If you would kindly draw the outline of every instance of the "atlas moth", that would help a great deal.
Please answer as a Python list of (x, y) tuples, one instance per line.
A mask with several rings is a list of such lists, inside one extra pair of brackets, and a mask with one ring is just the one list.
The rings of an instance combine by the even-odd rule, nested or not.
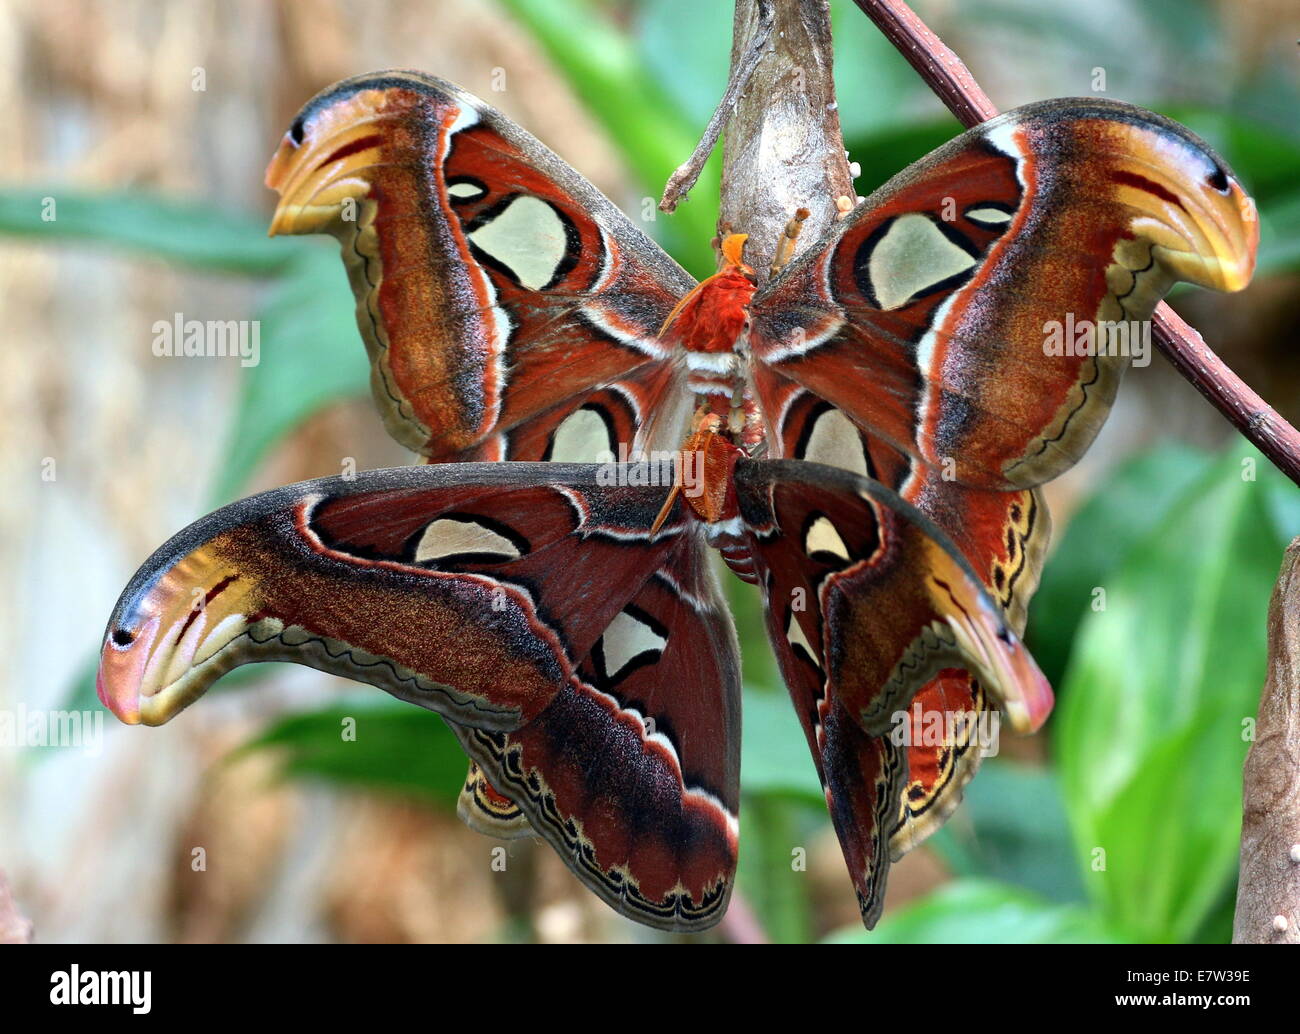
[[(888, 865), (943, 824), (980, 761), (974, 721), (938, 741), (908, 732), (927, 715), (1001, 716), (1016, 731), (1036, 730), (1050, 712), (1052, 692), (1020, 639), (1047, 545), (1050, 523), (1038, 486), (1073, 465), (1099, 431), (1129, 360), (1125, 354), (1049, 354), (1043, 345), (1053, 321), (1145, 321), (1175, 280), (1236, 291), (1251, 277), (1258, 234), (1249, 199), (1221, 159), (1182, 126), (1134, 106), (1094, 99), (1032, 103), (966, 132), (890, 180), (759, 288), (738, 233), (721, 239), (719, 272), (698, 284), (589, 183), (522, 129), (454, 85), (416, 72), (385, 72), (346, 80), (316, 96), (296, 117), (269, 165), (266, 183), (279, 194), (272, 234), (332, 233), (341, 243), (384, 427), (428, 464), (317, 480), (253, 496), (196, 521), (151, 556), (125, 589), (105, 630), (99, 696), (125, 723), (162, 724), (246, 661), (289, 660), (370, 684), (445, 718), (471, 759), (458, 810), (469, 826), (498, 837), (542, 836), (592, 891), (621, 913), (659, 929), (701, 931), (723, 916), (736, 872), (740, 801), (741, 678), (736, 636), (709, 553), (762, 590), (768, 636), (803, 727), (867, 926), (879, 918)], [(690, 454), (697, 479), (656, 478), (635, 457)]]

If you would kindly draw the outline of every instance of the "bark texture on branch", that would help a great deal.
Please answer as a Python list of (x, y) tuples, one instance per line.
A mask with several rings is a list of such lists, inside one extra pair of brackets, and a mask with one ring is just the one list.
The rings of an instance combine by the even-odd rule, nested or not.
[(1233, 936), (1234, 943), (1300, 943), (1300, 537), (1287, 548), (1269, 609), (1267, 674), (1259, 708), (1254, 739), (1245, 763), (1243, 782), (1243, 815), (1239, 882)]
[[(749, 233), (745, 255), (762, 285), (788, 221), (800, 207), (810, 212), (796, 245), (795, 254), (822, 238), (837, 218), (836, 198), (856, 197), (844, 149), (833, 80), (830, 15), (827, 0), (779, 0), (772, 5), (774, 19), (768, 49), (753, 70), (725, 126), (720, 222), (735, 232)], [(734, 76), (760, 26), (760, 0), (737, 0), (733, 32), (732, 65)]]
[[(1300, 486), (1300, 433), (1242, 381), (1166, 303), (1161, 302), (1155, 312), (1152, 324), (1154, 342), (1179, 373), (1199, 390), (1230, 422), (1291, 480)], [(968, 128), (999, 113), (959, 57), (943, 44), (903, 0), (854, 0), (858, 7), (870, 18), (956, 116)]]

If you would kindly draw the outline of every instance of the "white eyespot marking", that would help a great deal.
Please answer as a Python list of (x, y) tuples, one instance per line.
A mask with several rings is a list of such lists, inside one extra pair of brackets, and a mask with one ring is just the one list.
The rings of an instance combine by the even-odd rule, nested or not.
[(471, 520), (442, 518), (432, 522), (426, 527), (416, 548), (415, 557), (416, 562), (423, 562), (470, 554), (513, 559), (523, 555), (513, 541), (490, 528)]
[(883, 237), (875, 243), (868, 260), (867, 270), (872, 292), (882, 310), (891, 310), (901, 307), (918, 294), (971, 268), (977, 260), (945, 235), (930, 218), (913, 212), (897, 218), (890, 224)]
[(549, 458), (552, 462), (574, 462), (591, 463), (600, 462), (602, 454), (616, 452), (617, 446), (605, 421), (599, 413), (591, 409), (581, 408), (564, 418), (553, 434)]
[(977, 206), (967, 210), (965, 214), (968, 219), (982, 226), (993, 228), (1004, 226), (1012, 220), (1012, 214), (999, 208), (984, 206)]
[(861, 436), (856, 427), (838, 408), (828, 408), (815, 417), (813, 427), (802, 452), (797, 458), (838, 467), (865, 476), (869, 473), (868, 463)]
[(465, 129), (475, 125), (480, 121), (480, 116), (470, 96), (460, 91), (457, 91), (460, 106), (452, 123), (447, 130), (449, 137)]
[(447, 193), (452, 197), (458, 199), (472, 199), (480, 197), (486, 193), (485, 188), (478, 184), (470, 181), (461, 181), (450, 184), (447, 188)]
[(788, 617), (786, 633), (788, 642), (794, 647), (800, 648), (809, 660), (821, 670), (821, 663), (816, 652), (805, 634), (794, 612), (792, 610)]
[(552, 281), (566, 256), (568, 245), (565, 224), (555, 209), (545, 201), (528, 195), (519, 195), (493, 218), (469, 234), (470, 239), (476, 247), (507, 270), (519, 284), (530, 290), (540, 290)]
[(818, 516), (807, 529), (804, 545), (805, 553), (810, 556), (821, 553), (829, 554), (846, 561), (850, 559), (849, 551), (831, 521), (826, 516)]
[(615, 617), (602, 636), (600, 642), (604, 660), (604, 671), (606, 678), (612, 681), (620, 677), (629, 664), (646, 653), (661, 654), (667, 642), (666, 638), (644, 621), (625, 610)]

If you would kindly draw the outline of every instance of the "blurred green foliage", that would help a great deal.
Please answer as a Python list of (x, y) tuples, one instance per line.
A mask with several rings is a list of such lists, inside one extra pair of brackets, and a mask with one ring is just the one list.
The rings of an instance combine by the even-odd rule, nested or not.
[(1055, 730), (1061, 777), (1078, 846), (1086, 853), (1088, 893), (1112, 925), (1145, 940), (1188, 940), (1208, 917), (1235, 871), (1239, 842), (1241, 774), (1264, 674), (1267, 608), (1283, 550), (1297, 529), (1275, 527), (1264, 483), (1281, 477), (1252, 449), (1237, 446), (1210, 463), (1204, 473), (1173, 498), (1151, 530), (1134, 540), (1104, 583), (1104, 608), (1089, 611), (1078, 627)]
[[(1075, 515), (1048, 564), (1032, 613), (1029, 641), (1062, 699), (1050, 727), (1052, 763), (1038, 766), (989, 758), (951, 822), (929, 843), (956, 879), (932, 894), (888, 914), (873, 934), (854, 927), (830, 936), (835, 943), (1226, 940), (1231, 924), (1242, 761), (1264, 671), (1264, 615), (1283, 546), (1300, 528), (1300, 492), (1252, 451), (1237, 445), (1218, 455), (1167, 443), (1130, 459), (1104, 480)], [(324, 241), (266, 240), (260, 219), (140, 194), (91, 196), (44, 186), (0, 192), (0, 232), (46, 242), (93, 241), (205, 272), (252, 278), (266, 284), (259, 306), (263, 363), (245, 373), (238, 417), (210, 498), (214, 506), (236, 498), (257, 462), (308, 415), (340, 398), (366, 394), (367, 371), (342, 266)], [(582, 0), (501, 0), (541, 45), (620, 150), (649, 197), (690, 151), (726, 82), (729, 5), (676, 0), (597, 4)], [(807, 875), (791, 866), (792, 849), (824, 833), (828, 821), (817, 777), (768, 650), (755, 597), (736, 581), (732, 593), (745, 659), (741, 886), (773, 940), (805, 940), (814, 935)], [(410, 796), (453, 809), (465, 762), (453, 735), (437, 717), (375, 693), (281, 720), (242, 750), (276, 750), (286, 774)], [(1258, 69), (1247, 79), (1210, 86), (1189, 74), (1165, 97), (1134, 97), (1187, 123), (1220, 150), (1258, 200), (1262, 223), (1261, 273), (1300, 270), (1300, 134), (1274, 117), (1297, 109), (1294, 83)], [(850, 4), (836, 0), (837, 77), (846, 139), (865, 193), (957, 132), (902, 60)], [(986, 31), (1014, 31), (1044, 61), (1072, 46), (1079, 61), (1094, 51), (1124, 70), (1123, 48), (1155, 46), (1221, 70), (1225, 62), (1219, 17), (1207, 3), (1149, 4), (1134, 15), (1149, 20), (1148, 37), (1095, 35), (1074, 9), (980, 1), (967, 9)], [(717, 208), (717, 158), (686, 205), (649, 227), (688, 269), (706, 275)], [(93, 675), (72, 691), (77, 707), (93, 703)], [(40, 218), (45, 196), (58, 198), (57, 221)], [(355, 720), (355, 742), (339, 735), (347, 719)], [(255, 681), (230, 676), (222, 687)]]
[(1118, 940), (1098, 922), (1097, 917), (1078, 905), (1055, 904), (1007, 883), (970, 878), (953, 881), (917, 903), (885, 916), (874, 931), (868, 932), (860, 926), (847, 927), (826, 937), (826, 943), (900, 943), (1009, 944), (1103, 943)]

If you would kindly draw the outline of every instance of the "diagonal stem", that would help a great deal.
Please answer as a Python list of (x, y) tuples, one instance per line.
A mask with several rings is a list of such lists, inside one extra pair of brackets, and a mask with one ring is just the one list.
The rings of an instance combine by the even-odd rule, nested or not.
[(743, 91), (748, 84), (770, 40), (774, 16), (771, 0), (758, 0), (758, 25), (743, 54), (733, 67), (726, 90), (695, 149), (689, 157), (672, 175), (666, 185), (659, 207), (664, 213), (673, 213), (679, 202), (695, 184), (716, 144), (726, 122), (731, 116)]
[[(1205, 343), (1204, 339), (1163, 301), (1155, 311), (1152, 325), (1155, 344), (1178, 371), (1287, 477), (1300, 486), (1300, 434), (1226, 365)], [(999, 113), (960, 58), (940, 40), (902, 0), (854, 0), (858, 7), (870, 18), (964, 126), (971, 127)]]

